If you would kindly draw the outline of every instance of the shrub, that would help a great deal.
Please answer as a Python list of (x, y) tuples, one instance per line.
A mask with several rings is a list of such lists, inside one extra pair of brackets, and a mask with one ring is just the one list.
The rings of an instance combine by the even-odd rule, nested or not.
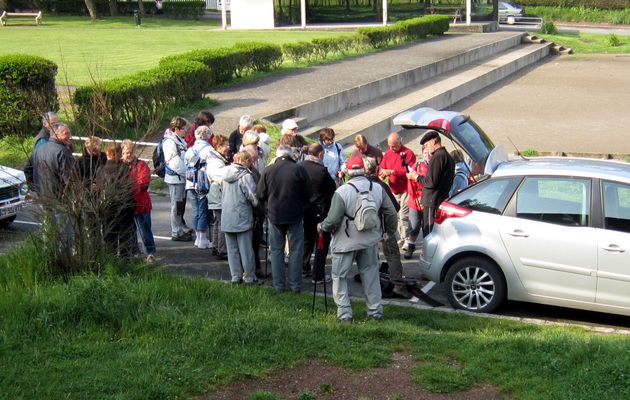
[(163, 11), (166, 16), (177, 18), (188, 18), (199, 19), (204, 14), (205, 8), (205, 1), (193, 0), (167, 0), (163, 2)]
[(524, 6), (538, 6), (561, 7), (581, 7), (614, 10), (618, 10), (625, 9), (629, 7), (627, 0), (519, 0), (517, 4)]
[(38, 128), (40, 116), (46, 111), (57, 110), (59, 106), (55, 84), (55, 78), (57, 71), (57, 65), (51, 61), (37, 56), (15, 54), (11, 55), (0, 56), (0, 137), (5, 133), (10, 133), (28, 137)]
[(317, 57), (317, 46), (311, 42), (303, 42), (291, 43), (287, 43), (282, 46), (282, 51), (286, 58), (297, 64), (303, 61), (309, 62), (315, 60)]
[(241, 43), (237, 43), (233, 48), (236, 52), (241, 54), (241, 69), (253, 72), (265, 72), (277, 68), (281, 65), (283, 57), (282, 50), (280, 46), (268, 43), (256, 42), (243, 42)]
[(76, 121), (82, 126), (84, 130), (92, 134), (100, 134), (104, 132), (108, 135), (119, 134), (127, 128), (138, 130), (161, 118), (161, 113), (163, 109), (178, 103), (190, 102), (202, 98), (208, 85), (209, 74), (206, 66), (198, 62), (172, 59), (162, 63), (157, 67), (130, 75), (109, 80), (99, 84), (79, 88), (75, 91), (73, 99), (77, 107)]
[(618, 36), (613, 33), (612, 33), (607, 36), (607, 42), (609, 46), (614, 47), (620, 46), (622, 43)]
[(558, 31), (554, 23), (550, 21), (546, 21), (548, 22), (544, 22), (542, 26), (541, 25), (540, 33), (544, 34), (555, 35), (559, 32)]
[(206, 66), (208, 75), (207, 87), (203, 89), (208, 89), (210, 86), (230, 81), (235, 75), (242, 58), (230, 48), (218, 48), (216, 49), (203, 49), (195, 50), (181, 54), (163, 58), (159, 64), (162, 65), (168, 63), (187, 60), (186, 61), (202, 63)]

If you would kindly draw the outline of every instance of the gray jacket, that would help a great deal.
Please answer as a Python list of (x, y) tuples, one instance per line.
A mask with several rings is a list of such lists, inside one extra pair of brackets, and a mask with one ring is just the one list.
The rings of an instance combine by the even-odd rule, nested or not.
[(75, 170), (75, 160), (71, 152), (65, 144), (55, 139), (52, 139), (38, 146), (34, 151), (32, 156), (33, 162), (33, 178), (34, 190), (38, 193), (40, 197), (50, 197), (58, 199), (62, 196), (64, 190)]
[[(379, 226), (369, 231), (357, 231), (353, 221), (349, 220), (346, 215), (355, 215), (357, 193), (355, 189), (346, 183), (337, 189), (333, 196), (330, 209), (326, 218), (321, 224), (321, 229), (326, 232), (332, 232), (331, 253), (344, 253), (368, 248), (375, 245), (383, 238), (383, 227)], [(388, 235), (394, 235), (397, 227), (397, 214), (394, 206), (388, 196), (384, 195), (383, 190), (380, 185), (372, 184), (372, 193), (377, 206), (383, 217), (385, 229)], [(360, 191), (368, 190), (371, 182), (363, 176), (352, 177), (350, 181)]]
[(208, 200), (208, 209), (213, 210), (222, 210), (222, 182), (228, 163), (228, 161), (219, 153), (215, 149), (211, 149), (207, 159), (206, 170), (210, 184), (210, 189), (207, 196)]
[(236, 233), (248, 231), (253, 228), (254, 217), (252, 208), (258, 206), (258, 200), (256, 196), (256, 185), (252, 173), (246, 168), (238, 164), (233, 164), (226, 167), (222, 185), (222, 199), (223, 203), (221, 219), (221, 231), (228, 233)]

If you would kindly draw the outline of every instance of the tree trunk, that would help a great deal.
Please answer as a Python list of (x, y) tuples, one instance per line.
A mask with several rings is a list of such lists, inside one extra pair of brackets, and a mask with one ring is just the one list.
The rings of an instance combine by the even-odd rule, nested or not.
[(142, 17), (145, 17), (146, 15), (144, 7), (143, 0), (138, 0), (138, 6), (139, 12)]
[(96, 20), (98, 18), (97, 9), (93, 0), (84, 0), (85, 2), (86, 7), (92, 20)]
[(118, 11), (117, 7), (116, 0), (109, 0), (110, 17), (111, 16), (116, 16), (118, 15)]

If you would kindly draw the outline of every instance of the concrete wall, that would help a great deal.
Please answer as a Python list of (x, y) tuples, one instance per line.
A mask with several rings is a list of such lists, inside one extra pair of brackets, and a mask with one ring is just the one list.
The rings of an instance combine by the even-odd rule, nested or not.
[(236, 29), (269, 29), (274, 28), (274, 15), (273, 0), (231, 0), (231, 28)]

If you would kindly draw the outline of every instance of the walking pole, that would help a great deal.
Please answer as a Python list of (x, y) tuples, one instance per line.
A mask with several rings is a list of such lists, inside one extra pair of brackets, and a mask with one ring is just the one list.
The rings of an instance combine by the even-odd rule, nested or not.
[(327, 300), (327, 289), (325, 279), (325, 265), (326, 261), (325, 256), (325, 245), (324, 234), (320, 232), (317, 239), (317, 244), (315, 254), (314, 266), (315, 268), (313, 293), (312, 306), (312, 314), (314, 314), (315, 299), (317, 283), (319, 275), (319, 271), (322, 270), (322, 278), (324, 287), (325, 305), (325, 312), (328, 313)]
[[(269, 277), (268, 276), (269, 253), (269, 241), (268, 237), (269, 227), (269, 222), (267, 218), (266, 217), (267, 224), (267, 228), (265, 232), (265, 278)], [(264, 224), (263, 227), (264, 229)]]

